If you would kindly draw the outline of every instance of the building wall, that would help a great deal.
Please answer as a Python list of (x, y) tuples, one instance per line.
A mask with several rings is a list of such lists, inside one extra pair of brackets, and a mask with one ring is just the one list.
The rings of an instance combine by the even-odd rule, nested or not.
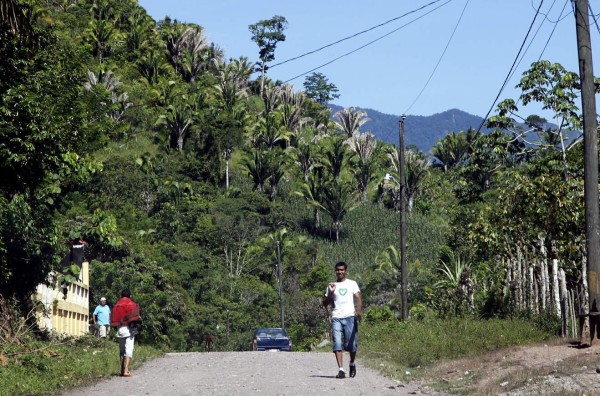
[(35, 299), (44, 305), (45, 312), (39, 314), (38, 319), (40, 327), (56, 334), (74, 336), (81, 336), (89, 333), (89, 263), (83, 261), (79, 280), (73, 283), (69, 284), (66, 296), (63, 293), (61, 286), (53, 282), (56, 278), (55, 274), (50, 274), (50, 284), (56, 284), (54, 287), (41, 284), (37, 287)]

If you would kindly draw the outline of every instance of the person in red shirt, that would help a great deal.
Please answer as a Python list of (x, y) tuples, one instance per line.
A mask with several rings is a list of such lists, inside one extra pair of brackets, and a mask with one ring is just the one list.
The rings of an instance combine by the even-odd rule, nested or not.
[(140, 319), (141, 321), (139, 304), (135, 303), (131, 298), (131, 293), (128, 289), (124, 289), (121, 294), (122, 298), (118, 300), (113, 309), (110, 325), (117, 328), (117, 336), (119, 340), (119, 345), (121, 369), (121, 376), (126, 377), (130, 377), (131, 373), (129, 369), (133, 353), (135, 336), (138, 332)]

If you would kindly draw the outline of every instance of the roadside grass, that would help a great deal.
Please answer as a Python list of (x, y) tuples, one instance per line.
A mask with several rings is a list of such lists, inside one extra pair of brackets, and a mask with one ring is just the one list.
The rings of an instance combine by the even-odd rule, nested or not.
[(381, 372), (387, 376), (400, 381), (425, 380), (435, 387), (445, 387), (449, 384), (436, 383), (439, 379), (429, 377), (431, 367), (437, 362), (480, 355), (503, 348), (534, 343), (553, 338), (551, 334), (538, 329), (530, 322), (518, 319), (508, 320), (495, 319), (485, 320), (453, 318), (445, 320), (436, 319), (423, 321), (411, 320), (404, 322), (390, 321), (371, 324), (364, 322), (360, 329), (360, 346), (359, 357), (368, 366)]
[[(0, 350), (0, 394), (13, 395), (55, 395), (74, 387), (88, 385), (103, 379), (120, 374), (118, 343), (116, 340), (102, 340), (89, 336), (81, 338), (47, 342), (35, 341), (28, 341), (22, 345), (16, 344), (3, 344)], [(135, 344), (132, 371), (148, 360), (160, 356), (162, 352), (151, 346)]]

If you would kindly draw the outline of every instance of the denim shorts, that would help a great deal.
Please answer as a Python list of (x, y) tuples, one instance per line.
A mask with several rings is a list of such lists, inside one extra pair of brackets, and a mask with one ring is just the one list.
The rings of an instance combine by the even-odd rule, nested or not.
[(355, 316), (344, 318), (332, 318), (333, 351), (341, 351), (343, 345), (343, 350), (350, 352), (356, 352), (358, 347), (358, 341), (357, 337), (358, 329), (358, 323)]

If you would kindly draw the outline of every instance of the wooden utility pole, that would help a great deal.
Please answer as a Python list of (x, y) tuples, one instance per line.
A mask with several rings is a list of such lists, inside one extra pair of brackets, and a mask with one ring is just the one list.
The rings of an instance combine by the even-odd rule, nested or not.
[(598, 273), (600, 273), (600, 227), (598, 179), (597, 118), (591, 44), (588, 8), (589, 10), (588, 0), (574, 0), (575, 12), (581, 91), (584, 137), (584, 189), (586, 232), (586, 254), (588, 273), (590, 329), (591, 335), (590, 346), (593, 340), (595, 331), (598, 329), (600, 296)]
[(407, 116), (403, 114), (400, 119), (399, 124), (399, 160), (400, 194), (400, 244), (401, 266), (400, 270), (401, 274), (402, 306), (402, 316), (403, 320), (408, 320), (408, 311), (407, 272), (406, 241), (406, 224), (405, 220), (406, 204), (406, 188), (405, 165), (404, 130), (404, 121)]
[(281, 328), (285, 329), (285, 320), (284, 305), (284, 301), (282, 285), (282, 266), (281, 257), (280, 242), (278, 239), (276, 242), (277, 270), (279, 302), (280, 310)]

